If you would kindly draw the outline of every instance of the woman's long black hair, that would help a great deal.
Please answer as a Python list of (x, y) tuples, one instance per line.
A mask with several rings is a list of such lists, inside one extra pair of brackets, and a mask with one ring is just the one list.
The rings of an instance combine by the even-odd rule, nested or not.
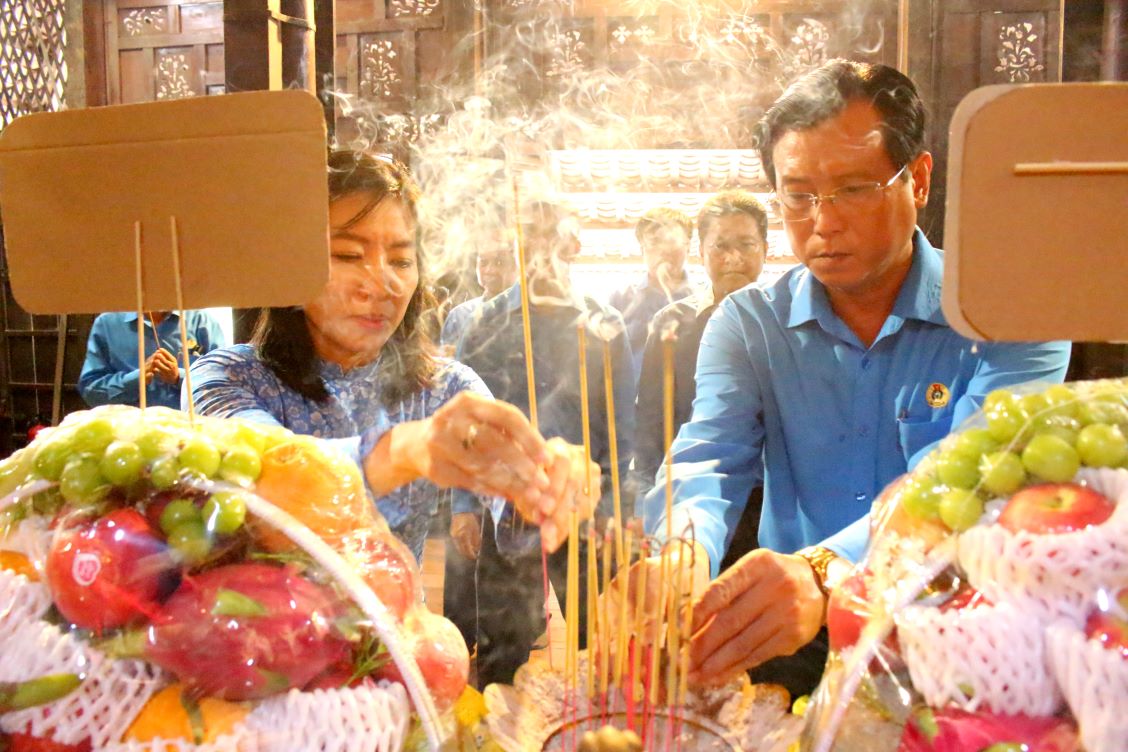
[[(424, 314), (435, 305), (427, 278), (426, 255), (417, 241), (418, 285), (408, 304), (403, 320), (381, 351), (378, 377), (381, 387), (381, 400), (385, 406), (392, 406), (415, 393), (431, 386), (438, 367), (435, 346), (430, 335)], [(262, 360), (284, 384), (308, 399), (322, 403), (330, 398), (319, 372), (320, 368), (305, 312), (301, 307), (264, 308), (257, 322), (251, 342)], [(357, 222), (388, 197), (399, 199), (415, 221), (418, 241), (417, 203), (420, 192), (403, 166), (357, 151), (332, 150), (328, 157), (329, 202), (357, 193), (370, 195), (371, 200), (347, 225)]]

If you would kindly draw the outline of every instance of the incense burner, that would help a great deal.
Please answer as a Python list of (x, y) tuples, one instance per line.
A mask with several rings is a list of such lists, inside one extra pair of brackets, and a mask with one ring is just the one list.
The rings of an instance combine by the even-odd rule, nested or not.
[[(649, 709), (640, 702), (628, 705), (621, 690), (609, 689), (606, 699), (601, 695), (589, 698), (583, 687), (567, 686), (564, 670), (536, 660), (518, 669), (513, 686), (492, 684), (484, 692), (488, 712), (487, 721), (494, 740), (507, 752), (526, 752), (530, 750), (562, 751), (576, 749), (584, 732), (610, 725), (620, 728), (632, 728), (642, 737), (647, 750), (739, 752), (782, 752), (799, 737), (802, 721), (789, 712), (787, 691), (773, 685), (752, 685), (745, 675), (724, 685), (693, 690), (687, 694), (684, 704), (673, 708), (661, 705)], [(578, 656), (578, 676), (586, 677), (588, 654), (583, 650)]]

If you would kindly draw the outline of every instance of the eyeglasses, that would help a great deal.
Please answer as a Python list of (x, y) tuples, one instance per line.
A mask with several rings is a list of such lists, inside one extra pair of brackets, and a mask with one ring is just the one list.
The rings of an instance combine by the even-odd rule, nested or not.
[(843, 211), (860, 213), (874, 209), (878, 206), (885, 193), (906, 171), (908, 164), (906, 164), (886, 182), (870, 182), (845, 185), (828, 194), (822, 194), (798, 192), (787, 192), (777, 193), (776, 197), (784, 219), (790, 221), (806, 221), (814, 218), (816, 208), (825, 203), (832, 205)]

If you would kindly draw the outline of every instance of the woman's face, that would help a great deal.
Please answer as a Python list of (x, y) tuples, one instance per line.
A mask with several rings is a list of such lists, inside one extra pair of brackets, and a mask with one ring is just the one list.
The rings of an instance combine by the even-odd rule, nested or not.
[(347, 369), (372, 362), (402, 322), (410, 300), (420, 282), (415, 235), (415, 223), (403, 202), (396, 198), (386, 198), (360, 219), (349, 225), (371, 200), (369, 193), (347, 194), (329, 206), (331, 264), (329, 281), (318, 297), (304, 307), (315, 350), (322, 359), (336, 363)]

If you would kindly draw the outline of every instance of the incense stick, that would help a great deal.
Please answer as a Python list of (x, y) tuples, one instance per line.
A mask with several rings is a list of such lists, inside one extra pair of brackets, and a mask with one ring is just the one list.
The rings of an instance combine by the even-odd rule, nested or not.
[(619, 470), (613, 375), (610, 339), (605, 339), (602, 346), (603, 356), (604, 385), (608, 427), (609, 458), (611, 469), (611, 477), (615, 530), (616, 555), (618, 562), (623, 560), (624, 537), (621, 503), (621, 492)]
[[(612, 644), (611, 623), (611, 607), (609, 603), (610, 595), (609, 590), (613, 531), (609, 529), (605, 533), (603, 539), (601, 580), (603, 597), (601, 603), (600, 617), (599, 664), (599, 679), (600, 695), (606, 700), (609, 678), (610, 649)], [(614, 520), (608, 525), (615, 525)]]
[(529, 297), (526, 256), (520, 213), (521, 208), (518, 176), (514, 175), (512, 181), (514, 208), (515, 239), (519, 268), (519, 287), (522, 317), (530, 422), (534, 429), (539, 429), (531, 328), (529, 306)]
[(195, 414), (190, 372), (190, 358), (187, 343), (186, 313), (183, 300), (181, 261), (176, 216), (170, 216), (170, 227), (177, 308), (179, 312), (179, 325), (185, 374), (185, 389), (187, 396), (187, 405), (190, 425), (194, 425)]
[(151, 326), (153, 331), (153, 338), (156, 346), (158, 350), (162, 347), (157, 331), (157, 323), (151, 312), (147, 314)]
[(674, 382), (673, 361), (675, 336), (671, 333), (664, 333), (662, 339), (663, 369), (663, 435), (665, 446), (665, 493), (666, 541), (673, 538), (673, 523), (672, 518), (673, 494), (672, 477), (673, 473), (672, 460), (672, 453), (674, 410)]
[(618, 619), (618, 626), (615, 643), (616, 647), (613, 686), (617, 688), (622, 686), (623, 675), (629, 655), (627, 624), (629, 596), (630, 561), (633, 542), (633, 527), (628, 525), (624, 547), (626, 554), (626, 560), (617, 557), (617, 577), (625, 577), (619, 602)]
[(596, 602), (598, 593), (598, 573), (596, 548), (597, 540), (595, 533), (594, 518), (588, 521), (587, 536), (587, 574), (586, 578), (587, 592), (586, 602), (587, 608), (586, 630), (587, 634), (586, 646), (587, 654), (587, 682), (586, 687), (589, 700), (595, 695), (595, 652), (597, 648), (599, 624)]
[(134, 247), (136, 303), (138, 314), (138, 324), (137, 339), (140, 377), (139, 384), (139, 407), (143, 412), (147, 406), (147, 386), (144, 345), (143, 322), (143, 283), (141, 242), (142, 244), (142, 226), (140, 221), (134, 221)]

